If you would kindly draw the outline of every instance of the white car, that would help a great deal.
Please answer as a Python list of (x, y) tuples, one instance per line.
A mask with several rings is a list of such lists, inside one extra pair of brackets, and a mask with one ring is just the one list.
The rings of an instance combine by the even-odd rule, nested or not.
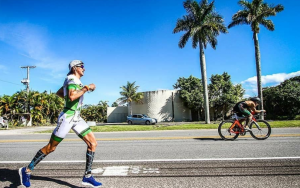
[(143, 114), (132, 114), (134, 115), (127, 116), (127, 120), (128, 124), (144, 124), (148, 125), (157, 123), (157, 119), (148, 117), (147, 115)]
[(0, 128), (7, 128), (8, 126), (8, 121), (3, 119), (3, 117), (0, 117)]

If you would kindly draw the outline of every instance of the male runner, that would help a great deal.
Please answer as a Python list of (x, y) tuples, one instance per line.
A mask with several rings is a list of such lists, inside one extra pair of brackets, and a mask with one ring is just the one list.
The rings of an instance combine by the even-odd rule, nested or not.
[(91, 174), (91, 169), (96, 148), (97, 144), (95, 137), (89, 126), (87, 124), (80, 116), (80, 112), (83, 104), (83, 95), (88, 91), (92, 91), (97, 87), (93, 84), (83, 86), (80, 79), (84, 74), (85, 69), (82, 61), (78, 60), (74, 60), (69, 63), (69, 72), (66, 78), (62, 87), (58, 90), (56, 94), (60, 97), (65, 98), (65, 105), (63, 111), (59, 114), (57, 126), (54, 130), (51, 137), (49, 142), (46, 146), (39, 150), (31, 162), (27, 167), (20, 168), (19, 172), (21, 184), (27, 187), (30, 187), (30, 174), (34, 167), (50, 153), (54, 151), (59, 143), (64, 139), (66, 135), (71, 129), (87, 144), (86, 161), (86, 166), (85, 173), (82, 180), (82, 185), (89, 185), (93, 187), (98, 187), (102, 185), (101, 183), (96, 181)]
[[(260, 98), (256, 97), (253, 97), (246, 101), (243, 101), (239, 102), (234, 106), (233, 110), (238, 113), (237, 114), (237, 115), (243, 117), (241, 116), (247, 117), (246, 122), (245, 128), (246, 127), (248, 126), (252, 119), (253, 115), (250, 113), (253, 112), (258, 113), (263, 112), (267, 112), (264, 110), (257, 110), (256, 108), (260, 103), (261, 102)], [(239, 121), (241, 124), (244, 120), (245, 119), (240, 119)], [(246, 128), (246, 130), (250, 130), (247, 128)]]

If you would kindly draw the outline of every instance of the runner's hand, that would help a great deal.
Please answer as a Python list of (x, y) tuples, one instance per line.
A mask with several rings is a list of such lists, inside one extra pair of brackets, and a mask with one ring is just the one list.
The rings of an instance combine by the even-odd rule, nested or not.
[(96, 88), (95, 84), (91, 83), (93, 84), (89, 84), (89, 89), (90, 91), (94, 91)]

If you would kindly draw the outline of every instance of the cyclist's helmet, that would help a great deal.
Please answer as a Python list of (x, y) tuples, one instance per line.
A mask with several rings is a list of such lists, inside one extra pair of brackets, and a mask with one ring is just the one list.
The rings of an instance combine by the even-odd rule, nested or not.
[(261, 103), (261, 99), (258, 97), (253, 97), (249, 99), (254, 102)]

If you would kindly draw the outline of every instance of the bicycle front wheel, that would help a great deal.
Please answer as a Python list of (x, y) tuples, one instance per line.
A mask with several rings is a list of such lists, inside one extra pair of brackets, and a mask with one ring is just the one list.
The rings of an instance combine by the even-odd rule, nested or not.
[(268, 138), (270, 136), (271, 132), (271, 127), (267, 121), (263, 120), (256, 120), (256, 123), (254, 120), (249, 126), (249, 127), (251, 130), (250, 134), (251, 134), (252, 137), (258, 140), (264, 140)]
[(234, 122), (233, 120), (225, 120), (220, 123), (218, 128), (218, 132), (221, 138), (225, 140), (235, 140), (239, 135), (239, 133), (235, 133), (231, 128), (231, 127)]

